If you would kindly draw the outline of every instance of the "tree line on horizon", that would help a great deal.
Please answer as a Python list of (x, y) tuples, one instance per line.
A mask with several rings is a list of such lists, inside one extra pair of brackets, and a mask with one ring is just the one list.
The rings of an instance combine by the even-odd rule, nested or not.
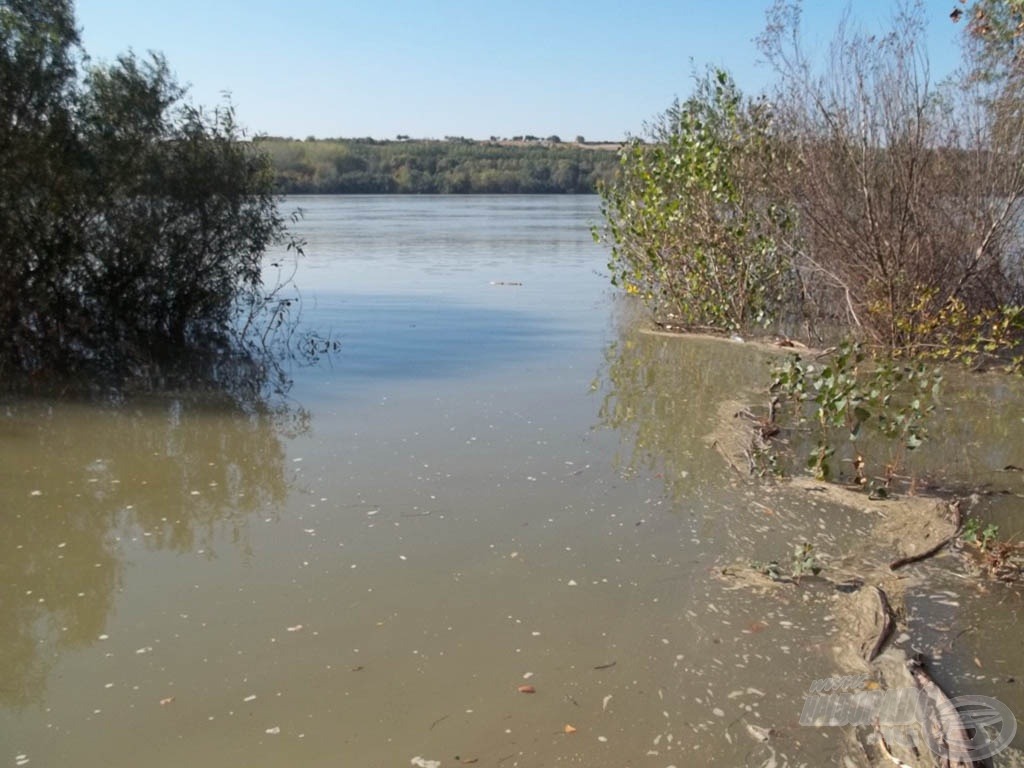
[(610, 181), (618, 166), (617, 154), (608, 150), (546, 140), (522, 143), (486, 142), (464, 139), (443, 141), (410, 139), (387, 141), (371, 139), (313, 139), (301, 140), (262, 136), (256, 142), (270, 158), (276, 173), (280, 191), (286, 194), (374, 194), (379, 193), (434, 194), (593, 194), (600, 183)]

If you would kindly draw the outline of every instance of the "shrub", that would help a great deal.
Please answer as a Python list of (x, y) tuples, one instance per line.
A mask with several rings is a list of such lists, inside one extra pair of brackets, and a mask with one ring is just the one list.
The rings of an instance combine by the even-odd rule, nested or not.
[(0, 92), (6, 108), (0, 117), (0, 247), (4, 268), (0, 276), (0, 370), (7, 378), (16, 373), (39, 375), (109, 372), (121, 375), (183, 355), (241, 349), (237, 313), (243, 308), (264, 307), (260, 262), (268, 245), (286, 242), (286, 226), (273, 191), (273, 175), (268, 159), (245, 140), (229, 103), (210, 112), (189, 104), (162, 57), (120, 56), (113, 64), (83, 68), (70, 3), (65, 0), (0, 0)]
[(620, 175), (601, 188), (606, 226), (603, 235), (613, 248), (609, 266), (613, 283), (645, 298), (660, 318), (685, 326), (729, 330), (773, 320), (782, 302), (790, 272), (790, 254), (781, 244), (781, 234), (790, 229), (789, 208), (771, 193), (767, 181), (785, 161), (773, 136), (773, 114), (768, 104), (744, 98), (727, 72), (713, 69), (697, 81), (694, 96), (682, 103), (675, 103), (649, 130), (649, 143), (634, 139), (620, 151)]
[(847, 20), (839, 28), (822, 62), (807, 55), (800, 42), (800, 2), (778, 1), (760, 46), (780, 78), (772, 97), (777, 110), (779, 134), (796, 159), (791, 176), (781, 179), (780, 192), (796, 206), (801, 252), (797, 263), (807, 306), (828, 324), (838, 324), (864, 339), (895, 350), (942, 344), (943, 316), (956, 304), (969, 317), (985, 316), (1021, 301), (1024, 284), (1020, 258), (1024, 243), (1024, 163), (1024, 120), (1020, 84), (989, 67), (990, 77), (977, 77), (977, 55), (957, 78), (943, 84), (932, 83), (924, 45), (924, 5), (900, 4), (889, 32), (877, 36), (858, 30)]

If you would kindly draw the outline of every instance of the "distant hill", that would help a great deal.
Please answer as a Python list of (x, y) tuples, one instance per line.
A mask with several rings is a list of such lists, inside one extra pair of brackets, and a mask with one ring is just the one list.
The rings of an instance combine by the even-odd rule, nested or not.
[(617, 143), (597, 143), (563, 142), (557, 138), (519, 137), (481, 141), (452, 137), (442, 140), (309, 139), (301, 140), (270, 137), (256, 139), (272, 158), (281, 190), (290, 194), (343, 193), (472, 194), (515, 193), (594, 193), (598, 180), (611, 178), (618, 166)]

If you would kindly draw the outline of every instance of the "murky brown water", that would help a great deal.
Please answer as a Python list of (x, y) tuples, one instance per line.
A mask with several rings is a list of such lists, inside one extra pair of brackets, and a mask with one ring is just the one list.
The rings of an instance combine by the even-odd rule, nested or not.
[[(296, 369), (291, 397), (268, 410), (230, 397), (169, 396), (107, 407), (65, 402), (9, 402), (0, 415), (0, 520), (4, 529), (0, 582), (0, 762), (36, 766), (408, 766), (411, 761), (510, 766), (841, 765), (839, 729), (799, 727), (802, 696), (813, 679), (834, 674), (826, 590), (813, 585), (754, 594), (715, 576), (724, 565), (788, 557), (795, 542), (810, 541), (827, 567), (866, 535), (863, 517), (797, 493), (775, 492), (770, 499), (727, 467), (708, 440), (723, 407), (764, 385), (766, 362), (744, 346), (620, 331), (601, 274), (603, 258), (585, 227), (598, 213), (591, 198), (310, 199), (307, 321), (329, 325), (343, 352), (314, 369)], [(950, 626), (969, 628), (942, 657), (957, 692), (994, 695), (1021, 712), (1021, 638), (1014, 628), (1020, 595), (1001, 586), (979, 595), (949, 576), (912, 604), (924, 627), (943, 611)], [(971, 453), (979, 472), (1001, 462), (1024, 465), (1018, 429), (998, 454)], [(746, 723), (776, 729), (767, 745), (751, 739)], [(978, 430), (1000, 430), (1001, 418), (985, 416)], [(1014, 399), (990, 388), (1001, 409)], [(922, 631), (923, 643), (950, 639)]]

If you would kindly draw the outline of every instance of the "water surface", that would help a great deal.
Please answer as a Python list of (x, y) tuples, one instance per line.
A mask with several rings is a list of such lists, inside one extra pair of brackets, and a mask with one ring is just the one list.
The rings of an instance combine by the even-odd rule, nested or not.
[[(836, 560), (867, 528), (862, 516), (795, 494), (766, 505), (758, 487), (738, 479), (707, 438), (731, 402), (762, 395), (767, 359), (742, 346), (639, 334), (619, 322), (603, 271), (606, 254), (589, 236), (599, 208), (593, 197), (451, 198), (327, 197), (290, 200), (306, 209), (307, 257), (296, 277), (304, 295), (303, 321), (341, 344), (315, 367), (293, 366), (289, 395), (270, 404), (182, 393), (106, 407), (70, 402), (6, 402), (0, 424), (0, 518), (5, 530), (0, 590), (0, 760), (40, 766), (403, 766), (417, 756), (444, 764), (519, 765), (841, 764), (840, 733), (796, 724), (809, 681), (834, 673), (822, 590), (738, 591), (717, 575), (724, 565), (786, 557), (798, 536)], [(1023, 658), (1015, 638), (1000, 645), (985, 686)], [(768, 745), (750, 739), (746, 722), (777, 729)]]

